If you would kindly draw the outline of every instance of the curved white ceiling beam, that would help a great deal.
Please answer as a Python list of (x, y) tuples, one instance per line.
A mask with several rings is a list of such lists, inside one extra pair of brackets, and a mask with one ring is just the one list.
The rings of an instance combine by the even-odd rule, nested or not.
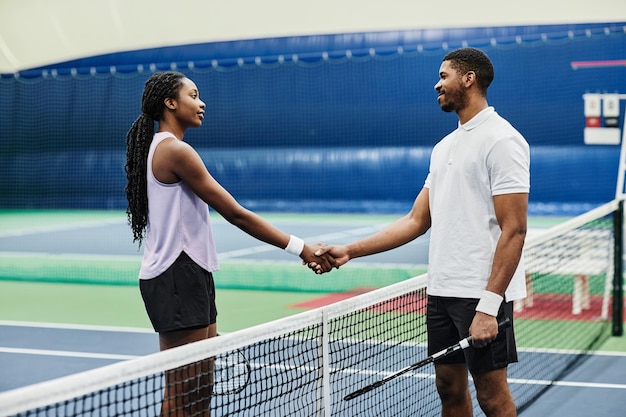
[(220, 41), (303, 35), (364, 32), (393, 30), (465, 27), (533, 25), (573, 23), (626, 22), (626, 2), (622, 0), (569, 0), (564, 7), (562, 2), (549, 3), (542, 0), (527, 0), (523, 2), (504, 2), (500, 0), (481, 0), (473, 2), (450, 0), (444, 6), (440, 3), (409, 0), (387, 0), (383, 2), (365, 2), (361, 0), (263, 0), (231, 0), (218, 2), (213, 0), (102, 0), (95, 1), (75, 0), (0, 0), (0, 73), (10, 73), (40, 66), (103, 54), (148, 48)]

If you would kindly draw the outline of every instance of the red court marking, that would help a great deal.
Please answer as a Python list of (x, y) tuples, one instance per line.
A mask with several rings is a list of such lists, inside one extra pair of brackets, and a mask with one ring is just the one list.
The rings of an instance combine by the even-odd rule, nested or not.
[[(425, 312), (425, 308), (427, 300), (425, 296), (421, 295), (407, 295), (401, 297), (394, 303), (384, 303), (371, 309), (371, 311), (383, 312), (406, 313), (416, 313)], [(289, 308), (312, 309), (322, 307), (336, 302), (345, 300), (358, 295), (367, 293), (375, 288), (355, 288), (346, 292), (330, 294), (310, 300), (290, 305)]]
[(358, 295), (364, 294), (376, 288), (360, 287), (345, 291), (347, 292), (334, 293), (313, 299), (290, 305), (289, 304), (289, 308), (308, 309), (312, 309), (322, 307), (330, 304), (348, 299)]
[(574, 315), (572, 312), (572, 295), (564, 294), (534, 294), (533, 299), (533, 305), (530, 307), (524, 307), (523, 310), (515, 313), (515, 317), (533, 319), (561, 320), (578, 321), (594, 321), (601, 318), (603, 297), (599, 296), (590, 296), (590, 308), (582, 310), (580, 314)]

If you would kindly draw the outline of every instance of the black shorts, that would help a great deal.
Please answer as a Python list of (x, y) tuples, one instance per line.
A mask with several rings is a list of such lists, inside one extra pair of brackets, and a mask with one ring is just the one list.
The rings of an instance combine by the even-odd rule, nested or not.
[(208, 325), (216, 323), (217, 314), (214, 282), (212, 274), (198, 265), (183, 252), (171, 266), (162, 274), (152, 279), (140, 280), (140, 290), (146, 310), (155, 331), (160, 332), (207, 327)]
[[(428, 296), (427, 317), (428, 349), (429, 355), (446, 348), (469, 335), (469, 328), (474, 317), (478, 299)], [(439, 359), (434, 363), (445, 364), (467, 364), (468, 368), (473, 375), (505, 367), (510, 363), (518, 362), (513, 325), (499, 333), (495, 340), (483, 348), (476, 348), (472, 346)], [(513, 302), (508, 302), (501, 305), (497, 318), (500, 323), (507, 316), (513, 324)]]

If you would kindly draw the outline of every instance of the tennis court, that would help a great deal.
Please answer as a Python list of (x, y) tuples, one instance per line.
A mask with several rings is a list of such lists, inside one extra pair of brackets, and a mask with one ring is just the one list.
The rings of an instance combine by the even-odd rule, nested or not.
[[(313, 242), (343, 243), (371, 234), (408, 210), (427, 173), (433, 145), (457, 126), (457, 120), (435, 105), (434, 82), (443, 57), (453, 48), (471, 46), (484, 50), (494, 62), (498, 80), (490, 90), (489, 102), (529, 140), (531, 156), (530, 230), (525, 247), (527, 298), (516, 306), (515, 332), (520, 360), (509, 369), (510, 387), (522, 417), (623, 415), (626, 349), (623, 331), (623, 200), (626, 195), (626, 137), (623, 130), (625, 25), (613, 17), (622, 8), (589, 6), (579, 18), (568, 14), (573, 10), (541, 4), (541, 22), (529, 25), (507, 25), (496, 1), (486, 9), (493, 26), (447, 27), (449, 14), (434, 22), (423, 4), (380, 4), (378, 10), (358, 4), (313, 4), (310, 13), (266, 13), (285, 8), (277, 4), (257, 12), (234, 4), (194, 4), (194, 23), (175, 33), (161, 31), (172, 22), (171, 9), (119, 2), (96, 2), (87, 13), (79, 0), (71, 0), (62, 8), (55, 2), (39, 2), (44, 13), (34, 14), (25, 2), (3, 2), (4, 29), (14, 32), (0, 49), (0, 125), (4, 130), (0, 150), (0, 416), (157, 416), (176, 390), (186, 415), (270, 417), (439, 416), (440, 409), (430, 364), (398, 376), (397, 372), (425, 358), (425, 277), (429, 235), (396, 250), (352, 262), (331, 274), (316, 276), (283, 251), (260, 243), (213, 215), (213, 225), (222, 270), (215, 274), (221, 336), (160, 353), (139, 295), (137, 277), (142, 252), (133, 245), (125, 214), (125, 133), (140, 112), (143, 84), (155, 71), (178, 70), (194, 81), (207, 105), (202, 128), (185, 135), (214, 177), (244, 205), (285, 231)], [(393, 379), (349, 401), (345, 397), (384, 378)], [(21, 36), (24, 21), (32, 21), (42, 32), (30, 37)], [(345, 26), (354, 17), (370, 21), (359, 33)], [(224, 12), (224, 26), (204, 21), (199, 16), (217, 16)], [(158, 30), (147, 45), (131, 38)], [(388, 12), (396, 23), (381, 29)], [(609, 13), (585, 23), (598, 10)], [(412, 21), (402, 28), (400, 16), (409, 16)]]
[[(243, 342), (228, 339), (242, 329), (258, 341), (246, 345), (251, 365), (250, 382), (238, 399), (216, 396), (212, 406), (226, 415), (262, 415), (260, 405), (242, 405), (241, 400), (265, 391), (269, 400), (263, 404), (263, 410), (280, 409), (284, 415), (309, 415), (310, 410), (294, 404), (318, 404), (319, 380), (306, 375), (319, 372), (319, 350), (323, 350), (306, 315), (324, 308), (347, 309), (376, 318), (354, 320), (364, 328), (349, 336), (345, 326), (339, 325), (326, 350), (341, 353), (341, 359), (329, 367), (329, 407), (334, 415), (408, 415), (418, 401), (422, 415), (437, 415), (432, 369), (420, 369), (348, 403), (340, 398), (348, 392), (425, 357), (421, 325), (411, 321), (421, 316), (420, 294), (408, 296), (404, 293), (392, 305), (378, 304), (365, 314), (359, 304), (371, 305), (372, 289), (385, 285), (405, 285), (408, 277), (422, 274), (428, 243), (427, 236), (393, 252), (361, 260), (323, 277), (315, 276), (279, 251), (255, 241), (214, 215), (213, 221), (223, 269), (215, 277), (227, 276), (218, 291), (220, 313), (219, 322), (226, 342), (206, 349), (227, 349)], [(124, 271), (134, 268), (119, 266), (110, 268), (116, 273), (105, 273), (107, 265), (134, 263), (135, 273), (139, 254), (129, 242), (123, 213), (31, 213), (25, 221), (6, 220), (0, 240), (3, 261), (22, 258), (21, 269), (4, 265), (16, 275), (28, 273), (24, 266), (57, 268), (52, 280), (36, 276), (33, 282), (0, 280), (1, 355), (3, 373), (2, 392), (20, 387), (129, 360), (138, 360), (156, 352), (159, 343), (147, 324), (136, 287), (124, 277)], [(539, 311), (545, 312), (540, 287), (535, 294), (535, 306), (519, 312), (519, 332), (541, 333), (535, 347), (521, 349), (520, 364), (531, 364), (552, 375), (560, 375), (565, 362), (585, 360), (571, 372), (555, 380), (535, 377), (528, 367), (510, 367), (511, 387), (522, 399), (550, 386), (544, 395), (521, 412), (523, 416), (580, 415), (615, 415), (626, 387), (621, 367), (626, 349), (621, 338), (609, 338), (587, 356), (577, 334), (597, 332), (597, 316), (601, 310), (601, 289), (592, 281), (592, 312), (571, 317), (572, 296), (561, 301), (570, 319), (554, 322), (573, 337), (557, 338), (558, 330), (527, 325)], [(310, 241), (344, 242), (366, 235), (390, 221), (395, 216), (287, 215), (266, 215), (277, 225)], [(290, 320), (301, 315), (306, 330), (275, 337), (275, 330), (262, 324), (274, 320)], [(530, 218), (531, 235), (537, 235), (567, 219), (555, 217)], [(309, 380), (294, 391), (288, 397), (279, 381)], [(76, 260), (88, 263), (97, 283), (85, 284), (86, 277)], [(385, 334), (393, 330), (380, 330), (381, 326), (388, 329), (415, 328), (414, 333)], [(157, 385), (155, 397), (163, 395)]]

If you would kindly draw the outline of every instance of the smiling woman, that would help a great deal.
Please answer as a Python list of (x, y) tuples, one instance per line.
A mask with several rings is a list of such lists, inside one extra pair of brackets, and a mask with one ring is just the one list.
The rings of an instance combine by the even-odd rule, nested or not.
[[(307, 263), (314, 262), (322, 264), (325, 271), (331, 270), (333, 260), (329, 256), (319, 257), (314, 255), (313, 249), (297, 237), (288, 235), (239, 204), (210, 174), (197, 152), (183, 140), (187, 129), (201, 127), (206, 104), (201, 100), (196, 84), (181, 72), (156, 72), (147, 80), (142, 97), (142, 113), (133, 124), (127, 135), (127, 158), (125, 168), (128, 182), (125, 190), (128, 201), (127, 213), (135, 241), (146, 242), (139, 274), (139, 286), (146, 310), (155, 331), (159, 333), (160, 350), (164, 350), (217, 336), (217, 309), (213, 274), (219, 267), (209, 214), (209, 205), (228, 221), (253, 237), (298, 256)], [(167, 371), (162, 414), (173, 411), (180, 415), (180, 398), (190, 398), (182, 406), (187, 412), (198, 406), (209, 407), (205, 403), (211, 397), (213, 360), (203, 361), (200, 370), (181, 376), (175, 371)], [(201, 393), (197, 393), (198, 384), (202, 384)], [(201, 400), (193, 396), (202, 394)]]

